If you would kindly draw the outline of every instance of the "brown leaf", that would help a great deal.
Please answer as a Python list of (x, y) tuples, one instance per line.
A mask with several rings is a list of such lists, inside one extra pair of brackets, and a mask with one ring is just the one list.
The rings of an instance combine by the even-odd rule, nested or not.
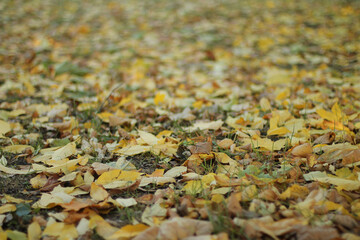
[(234, 143), (232, 139), (226, 138), (222, 140), (217, 142), (218, 146), (225, 149), (229, 149), (232, 144)]
[(333, 132), (329, 132), (315, 139), (315, 142), (314, 140), (313, 145), (320, 144), (329, 144), (333, 143), (333, 142), (335, 139), (335, 133)]
[(148, 229), (136, 236), (133, 240), (155, 240), (159, 239), (157, 237), (159, 233), (160, 229), (160, 227), (158, 226), (154, 226), (149, 228)]
[(338, 232), (335, 228), (327, 227), (313, 227), (301, 225), (299, 225), (293, 228), (296, 232), (296, 235), (298, 240), (306, 240), (310, 239), (315, 240), (329, 240), (339, 238), (340, 236)]
[(115, 168), (103, 163), (97, 162), (93, 162), (95, 163), (91, 163), (93, 164), (91, 165), (97, 174), (100, 175), (103, 173), (108, 171), (111, 170), (115, 169)]
[(352, 164), (356, 162), (360, 161), (360, 149), (355, 150), (351, 151), (347, 154), (347, 155), (343, 157), (342, 163), (343, 165)]
[(304, 157), (306, 157), (312, 153), (312, 151), (313, 151), (311, 146), (310, 143), (306, 143), (299, 145), (293, 148), (291, 152), (293, 156)]
[(154, 240), (159, 239), (166, 240), (179, 239), (183, 239), (192, 236), (198, 236), (210, 234), (213, 230), (213, 227), (211, 223), (207, 221), (184, 218), (176, 217), (164, 222), (159, 226), (155, 226), (148, 229), (136, 236), (133, 240)]
[(202, 154), (200, 153), (210, 154), (212, 149), (212, 143), (210, 142), (202, 142), (198, 143), (195, 143), (197, 144), (188, 147), (188, 148), (192, 154)]
[(239, 216), (241, 214), (242, 210), (242, 208), (240, 204), (241, 195), (240, 195), (236, 193), (232, 193), (228, 199), (227, 206), (229, 212), (234, 216)]
[(79, 211), (79, 210), (92, 205), (94, 202), (89, 199), (81, 199), (75, 198), (71, 200), (72, 201), (68, 203), (64, 203), (60, 204), (59, 205), (64, 208), (64, 211)]
[(259, 198), (261, 198), (268, 201), (276, 201), (278, 198), (279, 196), (280, 195), (273, 190), (271, 189), (266, 189), (259, 194)]
[(52, 175), (54, 176), (49, 177), (46, 184), (39, 190), (42, 192), (47, 192), (52, 191), (55, 187), (59, 185), (61, 183), (58, 180), (59, 176), (55, 175)]
[(109, 124), (111, 127), (116, 126), (120, 126), (125, 124), (128, 123), (130, 124), (131, 123), (131, 119), (119, 117), (114, 115), (110, 116), (109, 117)]
[(359, 227), (359, 223), (353, 218), (351, 216), (345, 215), (340, 215), (338, 214), (332, 217), (332, 221), (343, 226), (344, 227), (349, 228), (347, 229), (351, 230), (355, 228)]

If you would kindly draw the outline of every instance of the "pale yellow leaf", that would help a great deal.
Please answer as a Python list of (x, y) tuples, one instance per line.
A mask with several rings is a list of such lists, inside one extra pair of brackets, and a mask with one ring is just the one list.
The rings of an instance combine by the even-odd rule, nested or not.
[(137, 204), (136, 200), (133, 198), (117, 198), (116, 201), (121, 207), (128, 207), (133, 206)]
[(1, 206), (0, 207), (0, 214), (11, 212), (16, 211), (16, 206), (13, 204), (5, 204)]
[(59, 238), (57, 239), (74, 239), (78, 237), (78, 234), (76, 229), (74, 225), (72, 224), (67, 224), (60, 222), (54, 222), (46, 227), (43, 232), (42, 235), (43, 236), (54, 236)]
[(11, 128), (9, 123), (2, 120), (0, 120), (0, 138), (4, 138), (4, 135), (10, 131), (11, 131)]
[(76, 154), (76, 143), (74, 142), (70, 142), (72, 143), (69, 143), (55, 151), (52, 156), (52, 160), (61, 160), (70, 156)]
[(223, 121), (221, 120), (216, 120), (218, 121), (206, 122), (201, 121), (196, 123), (191, 127), (186, 128), (186, 130), (191, 132), (197, 130), (197, 129), (202, 130), (217, 130), (223, 125)]
[(116, 151), (115, 152), (119, 154), (122, 154), (130, 156), (136, 155), (142, 153), (147, 152), (151, 150), (151, 146), (133, 145), (135, 146), (129, 146)]
[(93, 182), (91, 185), (90, 194), (91, 198), (98, 202), (103, 201), (109, 197), (109, 193), (102, 187)]
[(271, 110), (271, 106), (269, 100), (266, 98), (261, 98), (260, 101), (260, 106), (262, 111), (267, 111)]
[(157, 137), (150, 133), (143, 131), (139, 130), (138, 132), (141, 139), (146, 143), (151, 146), (155, 145), (157, 144), (159, 139)]
[(17, 154), (21, 153), (27, 149), (30, 149), (32, 153), (33, 151), (34, 153), (34, 148), (32, 146), (28, 145), (11, 145), (7, 146), (1, 149), (3, 150), (3, 151), (12, 153)]
[(149, 227), (143, 224), (138, 224), (134, 225), (127, 225), (121, 228), (108, 238), (108, 239), (112, 240), (113, 239), (128, 239), (136, 236), (140, 233), (144, 231), (149, 228)]
[(174, 178), (182, 175), (182, 174), (187, 172), (187, 167), (183, 166), (178, 166), (174, 167), (167, 171), (164, 175), (164, 177), (172, 177)]
[(162, 185), (166, 183), (170, 183), (175, 182), (175, 179), (172, 177), (146, 177), (142, 178), (139, 186), (141, 187), (146, 186), (150, 184)]
[(316, 172), (312, 172), (303, 175), (304, 179), (308, 181), (314, 180), (319, 182), (332, 184), (340, 188), (345, 190), (350, 191), (358, 190), (360, 187), (360, 181), (356, 180), (352, 180), (335, 177), (329, 176), (324, 172), (314, 171)]
[(0, 171), (10, 174), (30, 174), (34, 172), (34, 169), (22, 170), (18, 170), (6, 167), (1, 164), (0, 165)]
[(42, 234), (41, 228), (38, 222), (36, 221), (33, 222), (29, 225), (27, 229), (28, 231), (27, 230), (27, 235), (29, 240), (37, 240), (41, 239), (41, 232)]
[(89, 223), (89, 227), (92, 229), (96, 228), (95, 229), (97, 234), (101, 236), (102, 238), (107, 239), (119, 229), (117, 228), (112, 226), (101, 217), (102, 216), (97, 215), (93, 215), (90, 219)]

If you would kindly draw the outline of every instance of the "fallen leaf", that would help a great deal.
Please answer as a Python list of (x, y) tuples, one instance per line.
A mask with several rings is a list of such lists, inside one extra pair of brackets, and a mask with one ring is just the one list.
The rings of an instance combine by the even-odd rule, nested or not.
[(218, 121), (206, 122), (200, 121), (196, 123), (191, 127), (187, 128), (186, 130), (191, 132), (197, 130), (197, 129), (202, 130), (217, 130), (223, 125), (223, 121), (221, 120), (216, 120)]
[(5, 137), (4, 135), (9, 132), (11, 131), (11, 129), (10, 124), (2, 120), (0, 120), (0, 138), (4, 138)]
[(103, 201), (109, 197), (109, 195), (107, 191), (102, 187), (96, 184), (97, 183), (93, 183), (91, 184), (90, 195), (92, 198), (93, 199), (98, 202), (101, 201)]
[(41, 239), (42, 231), (40, 226), (38, 222), (34, 221), (36, 222), (33, 222), (28, 226), (27, 231), (27, 236), (29, 240), (37, 240)]
[(128, 207), (133, 206), (137, 204), (136, 200), (133, 198), (117, 198), (116, 201), (121, 207)]
[(143, 224), (138, 224), (134, 225), (127, 225), (121, 228), (108, 238), (109, 239), (116, 239), (131, 238), (136, 236), (142, 232), (149, 228), (149, 227)]
[(16, 210), (16, 206), (13, 204), (5, 204), (1, 206), (0, 207), (0, 214), (11, 212), (17, 211)]
[(76, 144), (75, 142), (71, 142), (55, 151), (52, 155), (52, 160), (61, 160), (70, 156), (76, 154)]
[(156, 226), (152, 227), (141, 233), (136, 237), (135, 236), (134, 240), (138, 240), (145, 239), (152, 240), (161, 239), (165, 240), (176, 239), (184, 239), (191, 236), (198, 236), (210, 234), (213, 230), (212, 224), (210, 222), (199, 220), (190, 219), (182, 218), (174, 218), (164, 222), (159, 226), (161, 227)]
[(293, 148), (291, 152), (293, 154), (291, 155), (302, 157), (306, 157), (312, 153), (312, 151), (313, 151), (311, 146), (310, 143), (305, 143), (300, 145), (299, 145)]
[(9, 145), (11, 146), (7, 146), (1, 149), (5, 152), (9, 152), (11, 153), (18, 154), (23, 152), (27, 149), (30, 149), (31, 152), (34, 152), (34, 148), (32, 146), (28, 145)]

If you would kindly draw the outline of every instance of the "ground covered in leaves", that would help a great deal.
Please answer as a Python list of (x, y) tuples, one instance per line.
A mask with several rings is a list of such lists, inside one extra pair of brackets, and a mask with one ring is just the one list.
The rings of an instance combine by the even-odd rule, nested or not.
[(360, 40), (360, 5), (358, 1), (264, 1), (209, 0), (205, 1), (129, 0), (121, 1), (75, 0), (53, 1), (32, 0), (26, 1), (2, 0), (0, 6), (0, 239), (181, 239), (196, 240), (219, 239), (359, 239), (360, 229)]

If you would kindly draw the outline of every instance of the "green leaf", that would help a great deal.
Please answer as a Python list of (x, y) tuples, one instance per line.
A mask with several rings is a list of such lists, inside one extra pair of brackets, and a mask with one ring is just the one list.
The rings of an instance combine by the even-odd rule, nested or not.
[(60, 75), (65, 73), (74, 74), (72, 75), (82, 76), (87, 74), (91, 72), (91, 69), (83, 67), (80, 67), (69, 62), (64, 62), (55, 66), (55, 75)]
[(27, 203), (20, 203), (16, 205), (17, 209), (15, 213), (16, 213), (16, 215), (20, 217), (28, 215), (30, 212), (31, 214), (31, 208), (29, 204)]

